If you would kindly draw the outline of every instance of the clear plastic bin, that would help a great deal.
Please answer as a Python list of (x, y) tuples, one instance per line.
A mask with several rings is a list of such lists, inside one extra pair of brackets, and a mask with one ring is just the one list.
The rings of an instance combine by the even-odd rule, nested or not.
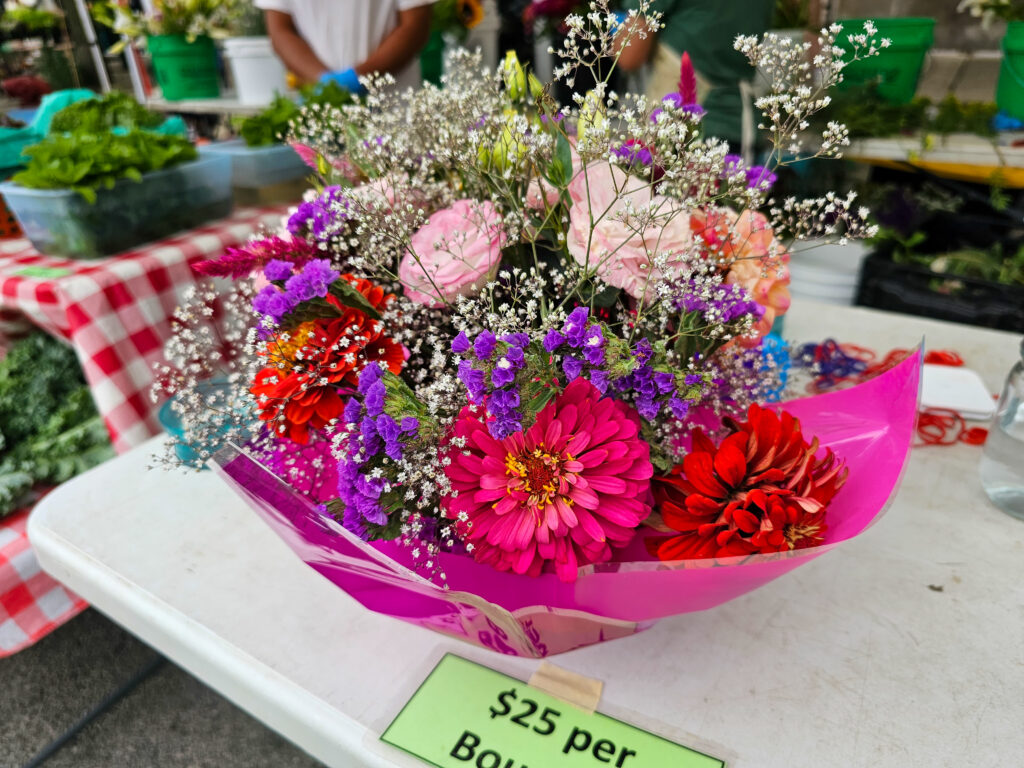
[(31, 243), (43, 254), (84, 259), (100, 257), (118, 253), (228, 215), (232, 210), (231, 161), (226, 156), (203, 156), (198, 160), (144, 175), (141, 181), (121, 180), (111, 190), (98, 190), (97, 202), (90, 204), (79, 194), (70, 190), (31, 189), (12, 182), (0, 183), (0, 191)]
[(237, 139), (204, 146), (201, 151), (204, 156), (229, 156), (232, 164), (232, 185), (237, 188), (260, 188), (303, 179), (311, 175), (312, 171), (288, 144), (277, 144), (259, 147), (247, 147), (242, 139)]

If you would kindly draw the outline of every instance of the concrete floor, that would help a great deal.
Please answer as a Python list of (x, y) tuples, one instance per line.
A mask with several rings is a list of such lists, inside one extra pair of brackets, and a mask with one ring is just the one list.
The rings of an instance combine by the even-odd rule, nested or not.
[[(317, 768), (320, 764), (169, 661), (152, 676), (96, 720), (44, 764), (46, 768), (230, 768), (234, 767)], [(157, 653), (94, 610), (88, 610), (35, 645), (0, 662), (0, 768), (21, 768), (49, 743), (105, 697), (157, 657)]]

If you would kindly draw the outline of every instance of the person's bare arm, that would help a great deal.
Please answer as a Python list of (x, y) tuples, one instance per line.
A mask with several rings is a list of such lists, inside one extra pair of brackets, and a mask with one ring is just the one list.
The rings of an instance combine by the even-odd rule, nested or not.
[(648, 29), (645, 34), (641, 35), (640, 24), (637, 24), (631, 35), (629, 29), (623, 28), (617, 35), (617, 42), (619, 46), (619, 56), (617, 66), (624, 71), (633, 71), (638, 69), (649, 61), (653, 53), (657, 35), (656, 31)]
[(266, 10), (265, 15), (267, 28), (274, 50), (289, 70), (305, 82), (316, 83), (320, 77), (327, 69), (303, 37), (298, 33), (291, 15), (280, 11)]
[(362, 75), (376, 72), (396, 74), (417, 57), (429, 39), (431, 22), (431, 6), (429, 4), (398, 12), (398, 24), (394, 30), (384, 38), (378, 46), (366, 59), (355, 67), (357, 74)]

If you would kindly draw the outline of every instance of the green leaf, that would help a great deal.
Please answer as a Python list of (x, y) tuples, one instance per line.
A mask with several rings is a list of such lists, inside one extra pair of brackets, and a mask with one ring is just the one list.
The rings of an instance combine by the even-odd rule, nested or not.
[(330, 295), (332, 296), (345, 306), (360, 310), (373, 319), (380, 319), (380, 314), (358, 290), (346, 280), (336, 280), (330, 287)]

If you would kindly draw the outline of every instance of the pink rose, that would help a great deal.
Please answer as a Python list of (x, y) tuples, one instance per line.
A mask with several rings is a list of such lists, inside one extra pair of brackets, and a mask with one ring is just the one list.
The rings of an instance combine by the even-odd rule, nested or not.
[[(685, 261), (692, 243), (690, 218), (677, 201), (653, 193), (649, 183), (605, 162), (597, 162), (588, 166), (570, 182), (568, 189), (572, 202), (567, 240), (569, 252), (581, 266), (589, 266), (606, 283), (622, 289), (635, 299), (645, 295), (648, 283), (664, 277), (661, 270), (652, 266), (652, 258), (666, 254), (670, 266)], [(639, 215), (654, 216), (642, 229), (638, 221)], [(633, 208), (633, 214), (627, 213), (627, 205)]]
[(773, 253), (774, 234), (765, 215), (747, 210), (738, 215), (731, 209), (710, 212), (696, 210), (691, 218), (691, 225), (715, 255), (724, 259), (729, 264), (725, 282), (743, 286), (758, 303), (765, 307), (765, 313), (755, 327), (756, 338), (742, 338), (739, 342), (745, 346), (755, 346), (761, 337), (769, 332), (776, 318), (784, 314), (790, 306), (788, 264), (790, 255), (780, 246), (776, 245)]
[(452, 302), (458, 295), (472, 295), (494, 276), (500, 261), (501, 249), (508, 240), (502, 228), (502, 217), (490, 201), (457, 200), (451, 207), (435, 212), (411, 238), (411, 249), (407, 251), (399, 266), (399, 278), (406, 290), (406, 296), (412, 300), (431, 307), (439, 307)]

